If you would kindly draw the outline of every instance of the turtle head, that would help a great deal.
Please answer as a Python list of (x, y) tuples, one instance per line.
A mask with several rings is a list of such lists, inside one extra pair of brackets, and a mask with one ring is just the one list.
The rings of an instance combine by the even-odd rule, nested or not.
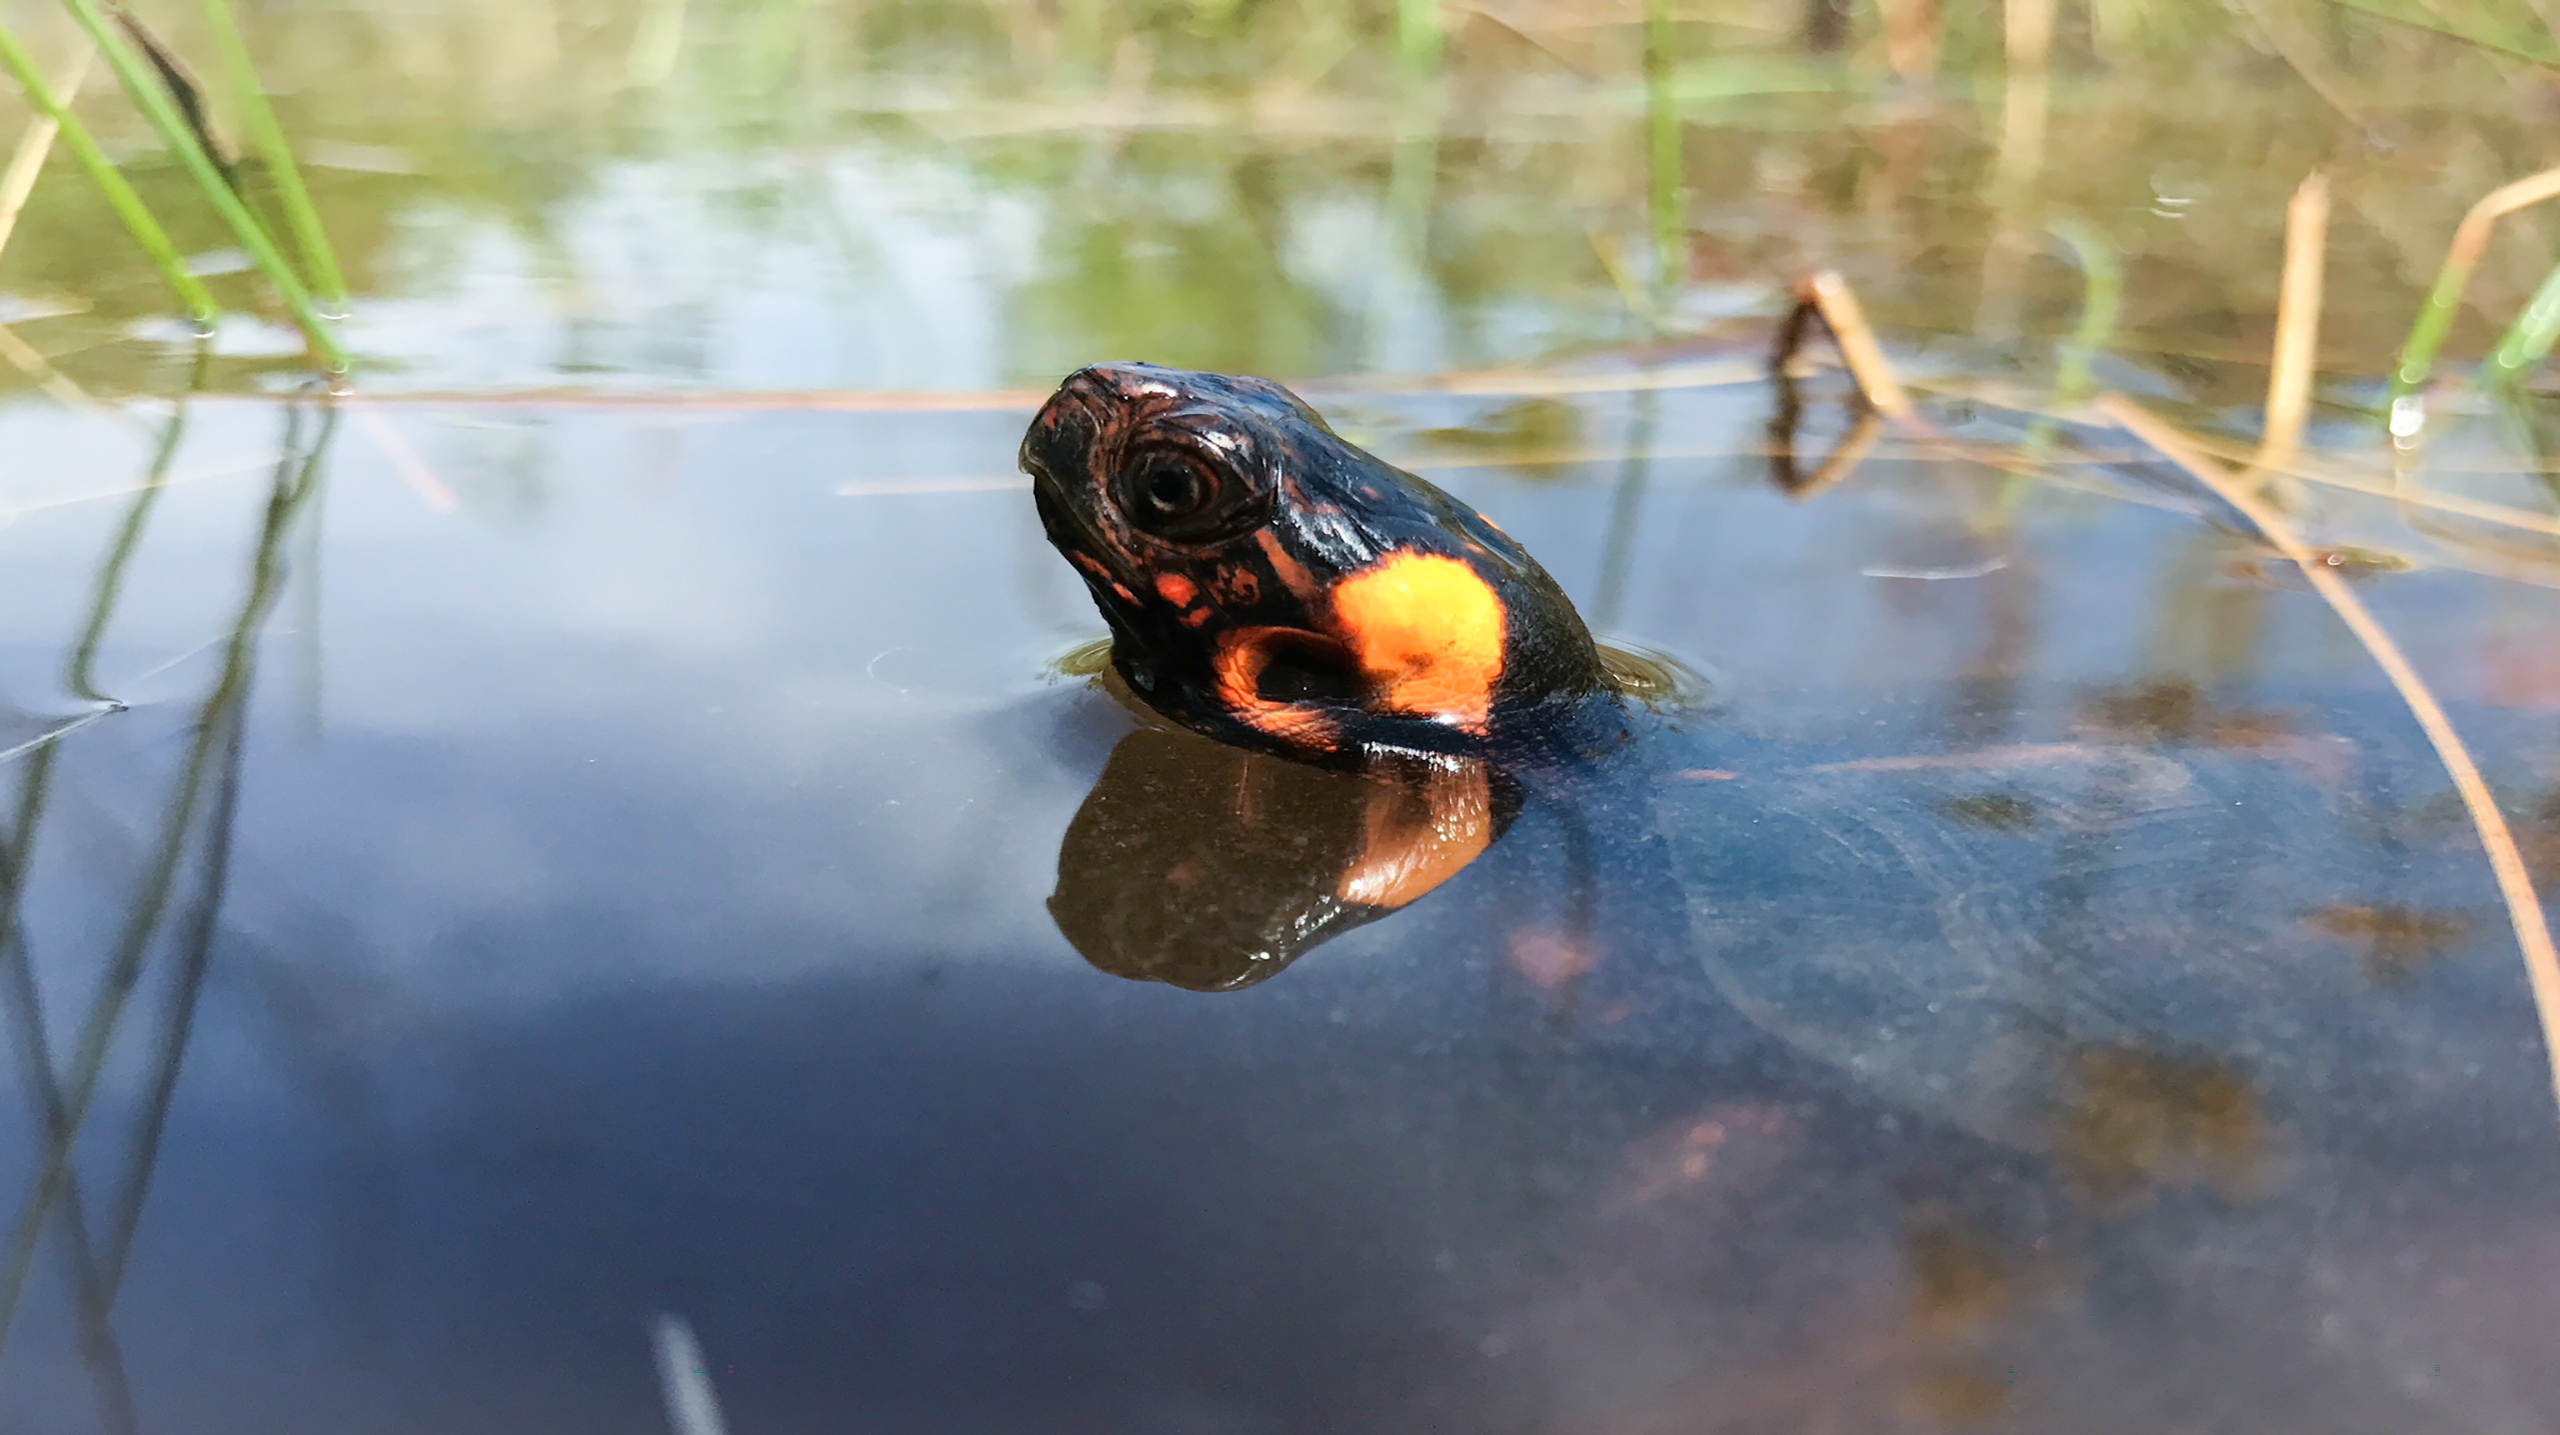
[(1612, 687), (1590, 633), (1558, 585), (1526, 552), (1474, 509), (1342, 439), (1299, 397), (1271, 381), (1112, 362), (1071, 374), (1033, 419), (1020, 451), (1049, 540), (1081, 575), (1113, 634), (1113, 665), (1135, 694), (1169, 719), (1230, 742), (1312, 760), (1352, 759), (1377, 750), (1483, 754), (1528, 739)]

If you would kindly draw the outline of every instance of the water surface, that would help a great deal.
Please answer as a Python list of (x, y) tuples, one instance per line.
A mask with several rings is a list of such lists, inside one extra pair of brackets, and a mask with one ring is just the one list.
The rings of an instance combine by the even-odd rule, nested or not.
[[(188, 342), (68, 170), (49, 171), (0, 267), (25, 339), (96, 402), (13, 389), (0, 488), (0, 779), (17, 877), (0, 1215), (14, 1221), (0, 1432), (644, 1428), (667, 1421), (666, 1365), (709, 1383), (731, 1429), (1228, 1431), (2220, 1428), (2542, 1430), (2560, 1414), (2544, 1341), (2560, 1247), (2551, 1084), (2514, 940), (2452, 788), (2370, 660), (2300, 580), (2175, 478), (2063, 447), (2036, 478), (1896, 437), (1818, 492), (1773, 482), (1761, 346), (1798, 267), (1839, 263), (1949, 432), (2014, 447), (2053, 393), (2076, 334), (2095, 378), (2241, 441), (2254, 425), (2285, 194), (2317, 162), (2340, 192), (2317, 476), (2392, 479), (2366, 400), (2446, 231), (2473, 194), (2535, 163), (2534, 82), (2448, 51), (2444, 79), (2385, 89), (2352, 37), (2335, 74), (2229, 49), (2171, 89), (2135, 59), (2066, 55), (2038, 116), (1959, 53), (1928, 91), (1849, 54), (1683, 26), (1683, 242), (1657, 271), (1640, 72), (1624, 39), (1539, 31), (1581, 74), (1464, 31), (1421, 99), (1385, 65), (1177, 29), (1090, 36), (856, 9), (650, 6), (633, 13), (329, 10), (261, 37), (352, 257), (363, 402), (297, 400), (280, 330), (236, 318), (191, 398)], [(1194, 914), (1245, 896), (1167, 885), (1187, 843), (1260, 880), (1326, 875), (1310, 833), (1353, 830), (1339, 790), (1161, 733), (1057, 661), (1101, 630), (1011, 468), (1023, 419), (1065, 368), (1116, 355), (1298, 378), (1343, 431), (1474, 502), (1541, 557), (1600, 629), (1696, 672), (1699, 693), (1603, 763), (1526, 782), (1511, 828), (1445, 886), (1237, 991), (1204, 994), (1097, 970), (1052, 915), (1079, 811), (1136, 813), (1117, 901)], [(2560, 815), (2548, 534), (2300, 481), (2286, 495), (2445, 699), (2547, 877)], [(2448, 406), (2411, 482), (2546, 515), (2532, 401)], [(2495, 250), (2455, 344), (2476, 347), (2540, 277), (2526, 245)], [(2090, 288), (2060, 218), (2097, 233), (2124, 273), (2120, 318), (2089, 335)], [(95, 1089), (67, 1167), (47, 1125)], [(1831, 387), (1806, 418), (1815, 450), (1847, 425)]]

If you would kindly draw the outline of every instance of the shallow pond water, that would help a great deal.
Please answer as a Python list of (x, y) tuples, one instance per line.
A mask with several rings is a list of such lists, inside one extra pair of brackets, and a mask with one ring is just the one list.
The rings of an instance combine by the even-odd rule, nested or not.
[[(2450, 51), (2426, 83), (2355, 88), (2369, 36), (2291, 62), (2267, 47), (2201, 69), (2066, 66), (2039, 100), (1950, 68), (1934, 92), (1780, 37), (1733, 49), (1688, 26), (1678, 272), (1651, 272), (1643, 90), (1625, 49), (1521, 21), (1554, 66), (1465, 31), (1428, 102), (1312, 39), (1245, 86), (1182, 27), (1115, 40), (882, 10), (650, 4), (625, 12), (326, 10), (259, 36), (357, 275), (358, 400), (297, 399), (279, 329), (236, 318), (191, 397), (188, 346), (68, 171), (49, 170), (0, 269), (45, 367), (0, 405), (0, 695), (11, 1092), (0, 1122), (0, 1431), (999, 1430), (2546, 1430), (2560, 1413), (2546, 1330), (2560, 1285), (2560, 1126), (2523, 964), (2470, 824), (2408, 712), (2327, 607), (2213, 501), (2109, 435), (2035, 425), (2078, 336), (2093, 379), (2244, 442), (2261, 387), (2285, 195), (2319, 161), (2341, 195), (2316, 460), (2285, 495), (2452, 711), (2544, 882), (2560, 869), (2560, 609), (2532, 407), (2448, 406), (2421, 460), (2395, 462), (2362, 411), (2447, 231), (2474, 193), (2543, 161), (2538, 84)], [(1065, 368), (1118, 355), (1287, 376), (1348, 435), (1477, 505), (1541, 557), (1599, 631), (1681, 674), (1622, 751), (1519, 781), (1500, 837), (1417, 902), (1253, 965), (1253, 941), (1324, 906), (1385, 811), (1374, 783), (1236, 754), (1141, 719), (1076, 664), (1101, 627), (1012, 466), (1025, 417)], [(1941, 431), (1987, 446), (2054, 445), (2035, 477), (1900, 435), (1816, 486), (1773, 466), (1764, 349), (1788, 278), (1815, 259), (1850, 273)], [(2473, 349), (2536, 280), (2529, 232), (2484, 268)], [(2093, 337), (2080, 253), (2123, 270), (2121, 316)], [(1830, 389), (1805, 418), (1816, 451), (1846, 423)]]

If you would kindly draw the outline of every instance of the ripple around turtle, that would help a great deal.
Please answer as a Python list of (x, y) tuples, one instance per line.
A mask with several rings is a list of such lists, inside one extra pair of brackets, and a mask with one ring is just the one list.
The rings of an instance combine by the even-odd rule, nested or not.
[[(1620, 691), (1648, 708), (1668, 715), (1709, 709), (1718, 686), (1697, 667), (1661, 650), (1641, 644), (1603, 640), (1598, 645), (1603, 665)], [(1045, 666), (1046, 674), (1055, 679), (1073, 680), (1099, 677), (1108, 669), (1113, 640), (1106, 635), (1082, 640), (1051, 658)]]

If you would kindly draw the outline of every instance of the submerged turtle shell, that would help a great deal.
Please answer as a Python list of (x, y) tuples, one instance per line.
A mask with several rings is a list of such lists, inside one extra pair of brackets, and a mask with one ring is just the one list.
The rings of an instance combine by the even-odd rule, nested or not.
[[(1515, 971), (1561, 990), (1614, 963), (1682, 1058), (1746, 1022), (1894, 1101), (2015, 1146), (2081, 1153), (2092, 1182), (2124, 1182), (2124, 1168), (2197, 1160), (2230, 1176), (2271, 1125), (2425, 1112), (2447, 1130), (2520, 1093), (2541, 1105), (2531, 1012), (2467, 828), (2408, 823), (2391, 784), (2439, 769), (2394, 710), (2353, 738), (2295, 738), (2265, 713), (2214, 713), (2196, 688), (2154, 682), (2077, 712), (2002, 710), (2007, 729), (2066, 739), (1926, 757), (1969, 701), (1952, 687), (1846, 756), (1645, 718), (1556, 582), (1515, 541), (1451, 496), (1353, 446), (1277, 384), (1135, 364), (1103, 364), (1072, 374), (1032, 423), (1021, 452), (1043, 523), (1113, 629), (1113, 667), (1157, 715), (1231, 745), (1359, 770), (1410, 759), (1472, 798), (1410, 801), (1364, 781), (1256, 776), (1252, 760), (1164, 743), (1113, 761), (1068, 837), (1052, 912), (1077, 948), (1103, 969), (1217, 991), (1252, 986), (1335, 934), (1421, 900), (1463, 869), (1521, 905), (1550, 890), (1571, 910), (1540, 933), (1519, 919), (1444, 941), (1407, 918), (1393, 928), (1418, 947), (1512, 951)], [(1508, 837), (1513, 781), (1529, 793), (1525, 828), (1554, 836), (1554, 852)]]
[(1656, 822), (1683, 883), (1696, 959), (1720, 996), (1756, 1025), (1845, 1072), (1878, 1096), (2010, 1145), (2104, 1159), (2083, 1174), (2102, 1186), (2134, 1176), (2105, 1162), (2187, 1161), (2240, 1180), (2267, 1126), (2428, 1114), (2455, 1122), (2480, 1119), (2483, 1096), (2544, 1100), (2516, 1047), (2535, 1038), (2478, 853), (2457, 824), (2410, 834), (2406, 813), (2364, 791), (2361, 770), (2410, 771), (2423, 752), (2374, 765), (2370, 750), (2331, 738), (2260, 751), (2069, 743), (1952, 757), (1849, 760), (1663, 787)]

